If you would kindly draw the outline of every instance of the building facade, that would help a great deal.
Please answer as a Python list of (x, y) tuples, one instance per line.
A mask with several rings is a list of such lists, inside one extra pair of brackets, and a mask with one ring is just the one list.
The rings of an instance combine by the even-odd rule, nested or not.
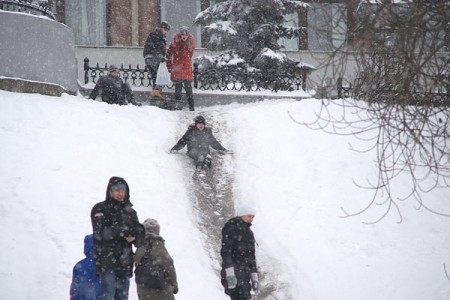
[(89, 46), (109, 46), (142, 47), (148, 35), (152, 31), (163, 21), (167, 21), (172, 27), (169, 37), (170, 39), (181, 25), (190, 27), (196, 38), (196, 46), (201, 48), (201, 35), (199, 29), (192, 27), (192, 21), (200, 11), (209, 5), (209, 1), (191, 0), (79, 0), (75, 1), (67, 0), (55, 0), (56, 13), (59, 21), (71, 27), (74, 32), (76, 45)]
[[(142, 47), (148, 34), (164, 20), (170, 23), (173, 29), (169, 34), (169, 41), (180, 26), (189, 26), (196, 40), (196, 48), (202, 48), (207, 42), (202, 34), (200, 29), (192, 26), (193, 21), (197, 14), (211, 5), (215, 4), (216, 0), (79, 0), (75, 1), (65, 0), (54, 0), (59, 21), (71, 27), (74, 32), (76, 45), (87, 46), (109, 46)], [(305, 28), (299, 38), (281, 41), (287, 50), (293, 51), (298, 50), (312, 50), (327, 51), (335, 49), (343, 43), (344, 37), (349, 28), (356, 25), (354, 18), (359, 1), (355, 0), (345, 1), (311, 1), (309, 9), (299, 9), (297, 13), (286, 17), (286, 25), (301, 26)]]
[[(205, 47), (208, 37), (203, 35), (200, 28), (192, 25), (195, 18), (200, 12), (222, 0), (47, 0), (51, 10), (56, 16), (56, 20), (67, 25), (73, 30), (78, 66), (78, 78), (83, 79), (83, 61), (87, 56), (92, 63), (111, 64), (130, 66), (143, 65), (142, 48), (149, 33), (155, 29), (163, 20), (168, 22), (173, 26), (166, 39), (170, 42), (180, 26), (188, 26), (195, 37), (196, 56), (212, 54)], [(285, 16), (285, 24), (304, 28), (299, 37), (287, 40), (280, 40), (288, 56), (318, 68), (308, 78), (308, 86), (332, 86), (337, 74), (351, 81), (357, 62), (348, 58), (345, 53), (380, 45), (380, 41), (385, 42), (386, 49), (395, 49), (398, 30), (402, 30), (402, 19), (409, 14), (408, 1), (391, 0), (303, 0), (309, 4), (308, 8), (301, 8), (295, 13)], [(435, 41), (444, 41), (447, 45), (438, 49), (446, 58), (450, 49), (449, 26), (425, 35), (423, 44), (433, 46)], [(330, 57), (341, 53), (344, 58), (345, 66), (336, 69), (334, 64), (329, 62)], [(433, 25), (434, 14), (425, 12), (424, 20)], [(5, 4), (0, 0), (0, 9), (11, 10), (14, 6)], [(8, 0), (7, 4), (11, 1), (41, 3), (37, 0)], [(432, 3), (446, 3), (446, 0), (437, 0)]]

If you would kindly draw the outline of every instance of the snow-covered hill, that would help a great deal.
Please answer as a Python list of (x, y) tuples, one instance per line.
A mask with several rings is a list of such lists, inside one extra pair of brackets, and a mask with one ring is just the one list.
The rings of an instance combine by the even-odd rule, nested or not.
[[(177, 299), (216, 300), (225, 299), (217, 272), (219, 261), (213, 261), (206, 235), (198, 228), (203, 214), (196, 208), (188, 159), (183, 155), (171, 155), (166, 152), (185, 131), (187, 124), (198, 112), (160, 110), (154, 107), (115, 106), (66, 95), (60, 98), (0, 91), (0, 183), (0, 234), (3, 238), (0, 277), (1, 299), (68, 299), (73, 264), (83, 258), (83, 237), (91, 231), (89, 214), (93, 205), (104, 199), (106, 185), (110, 176), (122, 176), (129, 182), (132, 200), (140, 220), (151, 217), (159, 220), (168, 251), (174, 257), (180, 289)], [(203, 108), (203, 112), (214, 121), (216, 135), (235, 155), (217, 161), (232, 179), (228, 181), (235, 202), (251, 202), (257, 209), (253, 229), (258, 243), (257, 256), (266, 287), (275, 287), (266, 299), (307, 299), (334, 300), (373, 299), (414, 300), (449, 299), (450, 284), (445, 275), (443, 265), (449, 262), (450, 240), (447, 233), (450, 220), (418, 209), (409, 201), (402, 204), (404, 222), (398, 225), (396, 214), (391, 214), (377, 224), (367, 226), (361, 222), (373, 220), (380, 213), (375, 207), (359, 217), (341, 218), (341, 206), (352, 212), (362, 208), (372, 198), (372, 192), (357, 188), (351, 179), (363, 180), (375, 177), (374, 153), (354, 153), (349, 146), (363, 143), (350, 136), (336, 136), (310, 130), (294, 122), (288, 112), (297, 120), (312, 120), (320, 102), (313, 99), (295, 101), (286, 99), (249, 104), (236, 104)], [(427, 203), (437, 210), (449, 212), (447, 205), (448, 192), (436, 191), (425, 196)], [(130, 299), (137, 299), (133, 283), (130, 290)], [(404, 180), (396, 189), (407, 188), (409, 183)]]

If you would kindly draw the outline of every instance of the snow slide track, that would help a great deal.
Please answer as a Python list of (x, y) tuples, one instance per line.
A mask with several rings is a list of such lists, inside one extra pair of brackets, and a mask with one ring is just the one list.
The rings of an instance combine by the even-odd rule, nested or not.
[[(198, 226), (203, 235), (203, 241), (207, 252), (211, 259), (212, 265), (219, 277), (221, 266), (220, 247), (221, 249), (221, 230), (227, 220), (234, 216), (233, 180), (234, 180), (233, 156), (229, 154), (221, 155), (212, 150), (212, 167), (210, 171), (201, 175), (195, 174), (195, 169), (191, 159), (187, 157), (183, 159), (185, 180), (191, 195), (194, 210), (197, 216), (197, 220)], [(257, 296), (252, 296), (252, 299), (263, 300), (284, 300), (295, 299), (286, 295), (287, 289), (285, 284), (277, 282), (276, 274), (270, 274), (259, 268), (261, 287), (261, 293)], [(218, 114), (208, 111), (206, 112), (198, 112), (194, 115), (203, 115), (210, 126), (212, 126), (213, 133), (220, 142), (227, 148), (226, 140), (233, 138), (225, 135), (228, 133), (226, 121), (220, 120)], [(180, 124), (187, 124), (191, 123), (194, 116), (189, 112), (180, 116)], [(279, 291), (284, 290), (281, 297)]]

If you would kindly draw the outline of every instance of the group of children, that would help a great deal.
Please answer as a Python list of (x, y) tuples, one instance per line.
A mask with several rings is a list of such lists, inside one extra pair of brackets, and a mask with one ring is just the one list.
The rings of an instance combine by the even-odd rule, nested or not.
[[(132, 207), (130, 200), (128, 183), (122, 178), (113, 176), (109, 181), (105, 200), (94, 205), (91, 212), (91, 218), (93, 229), (93, 234), (87, 235), (84, 241), (84, 251), (86, 258), (80, 261), (74, 266), (70, 294), (70, 300), (128, 300), (130, 279), (134, 271), (137, 290), (139, 300), (175, 300), (174, 294), (178, 294), (178, 282), (173, 260), (164, 245), (164, 240), (160, 235), (160, 226), (156, 219), (147, 219), (141, 224), (138, 220), (136, 211)], [(251, 227), (256, 211), (249, 205), (240, 205), (236, 212), (236, 217), (230, 219), (222, 229), (222, 246), (221, 250), (222, 262), (221, 281), (227, 294), (233, 300), (247, 300), (251, 298), (250, 290), (259, 293), (259, 285), (255, 254), (255, 239)], [(137, 250), (133, 253), (132, 244)]]
[[(128, 300), (130, 279), (134, 272), (139, 300), (173, 300), (178, 291), (178, 284), (173, 260), (164, 246), (164, 240), (160, 235), (160, 226), (155, 219), (147, 219), (141, 225), (130, 201), (130, 190), (127, 182), (122, 177), (112, 177), (108, 183), (105, 200), (96, 204), (91, 211), (93, 234), (85, 236), (85, 251), (86, 258), (76, 264), (73, 270), (73, 277), (70, 292), (71, 300)], [(251, 298), (251, 290), (258, 294), (259, 286), (255, 255), (255, 239), (250, 227), (255, 215), (254, 208), (245, 205), (238, 208), (236, 216), (228, 221), (222, 230), (222, 246), (221, 251), (222, 261), (221, 281), (227, 294), (233, 300), (247, 300)], [(162, 87), (156, 84), (159, 65), (166, 62), (171, 78), (175, 86), (175, 100), (181, 100), (182, 87), (186, 91), (190, 111), (195, 110), (191, 83), (193, 79), (191, 59), (194, 51), (194, 40), (187, 27), (182, 27), (176, 35), (167, 52), (165, 37), (171, 27), (167, 22), (163, 22), (156, 30), (149, 34), (144, 49), (144, 56), (153, 86), (153, 95), (163, 98), (161, 93)], [(230, 152), (215, 139), (203, 116), (197, 116), (181, 139), (170, 150), (170, 154), (187, 146), (189, 156), (194, 160), (197, 170), (211, 168), (210, 147), (223, 153)], [(130, 88), (118, 77), (118, 69), (114, 66), (110, 66), (108, 75), (101, 78), (89, 97), (94, 100), (101, 90), (103, 102), (124, 105), (129, 103), (139, 105), (134, 100)], [(134, 254), (133, 245), (136, 249)]]

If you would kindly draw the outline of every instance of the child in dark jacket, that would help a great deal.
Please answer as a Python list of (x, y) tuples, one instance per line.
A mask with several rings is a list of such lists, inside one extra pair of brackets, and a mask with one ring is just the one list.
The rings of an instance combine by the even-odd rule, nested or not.
[(197, 169), (198, 170), (211, 168), (211, 162), (212, 158), (210, 154), (210, 147), (221, 152), (230, 152), (219, 143), (213, 135), (211, 128), (206, 127), (206, 119), (202, 116), (197, 116), (194, 120), (194, 124), (190, 125), (188, 129), (181, 139), (170, 149), (170, 153), (181, 150), (187, 144), (188, 154), (194, 161)]

